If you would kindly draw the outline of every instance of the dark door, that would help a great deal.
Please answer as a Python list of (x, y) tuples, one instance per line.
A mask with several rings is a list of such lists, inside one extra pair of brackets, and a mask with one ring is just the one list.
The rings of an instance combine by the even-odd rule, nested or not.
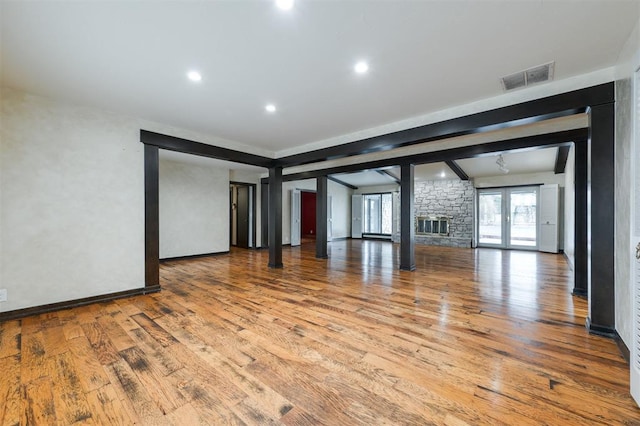
[(237, 186), (237, 238), (237, 247), (249, 248), (249, 186)]

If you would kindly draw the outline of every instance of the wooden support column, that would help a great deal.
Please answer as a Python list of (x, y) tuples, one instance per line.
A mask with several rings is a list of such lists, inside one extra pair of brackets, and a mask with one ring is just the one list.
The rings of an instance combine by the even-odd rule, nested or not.
[(159, 286), (159, 150), (157, 146), (149, 145), (144, 144), (144, 161), (145, 209), (145, 287)]
[(415, 242), (414, 213), (414, 164), (406, 164), (401, 166), (401, 191), (400, 195), (401, 201), (400, 240), (400, 270), (411, 271), (415, 270), (415, 253), (414, 246)]
[(574, 285), (573, 294), (577, 296), (584, 297), (588, 297), (588, 263), (587, 216), (588, 210), (587, 205), (588, 145), (585, 141), (575, 143), (575, 159), (574, 196), (575, 202), (574, 223), (575, 227), (574, 236)]
[(268, 233), (269, 261), (268, 266), (271, 268), (283, 268), (282, 257), (282, 167), (269, 167), (268, 188)]
[(614, 103), (607, 103), (591, 107), (589, 113), (590, 124), (588, 162), (588, 189), (587, 194), (588, 220), (589, 308), (589, 315), (587, 319), (587, 326), (590, 332), (611, 336), (615, 335), (615, 286), (614, 253), (615, 181), (614, 151), (615, 147), (615, 118)]
[(327, 176), (320, 176), (316, 178), (317, 182), (316, 191), (316, 258), (324, 259), (328, 258), (327, 242), (328, 228), (327, 230), (328, 212), (328, 183)]
[(269, 246), (268, 239), (268, 228), (269, 198), (269, 187), (267, 183), (261, 183), (261, 244), (261, 248), (265, 248)]

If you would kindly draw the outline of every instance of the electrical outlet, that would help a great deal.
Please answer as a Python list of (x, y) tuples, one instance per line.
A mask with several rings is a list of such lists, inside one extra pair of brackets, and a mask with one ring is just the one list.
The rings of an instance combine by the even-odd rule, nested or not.
[(0, 302), (6, 302), (7, 300), (7, 289), (0, 289)]

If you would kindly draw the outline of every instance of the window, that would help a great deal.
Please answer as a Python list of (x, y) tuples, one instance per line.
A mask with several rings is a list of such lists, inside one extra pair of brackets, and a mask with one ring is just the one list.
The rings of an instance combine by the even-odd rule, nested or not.
[(381, 194), (367, 194), (363, 195), (363, 206), (364, 214), (363, 221), (364, 225), (363, 229), (363, 233), (368, 234), (392, 235), (392, 206), (393, 202), (391, 193), (383, 193)]

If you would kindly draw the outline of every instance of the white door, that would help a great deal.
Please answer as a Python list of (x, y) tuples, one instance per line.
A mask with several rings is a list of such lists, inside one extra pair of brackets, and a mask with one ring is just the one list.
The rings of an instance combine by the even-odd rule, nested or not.
[(637, 403), (640, 405), (640, 70), (635, 73), (634, 89), (635, 91), (635, 123), (634, 139), (631, 150), (631, 175), (633, 180), (631, 184), (631, 192), (632, 196), (631, 203), (632, 235), (631, 236), (631, 267), (633, 315), (632, 324), (632, 341), (630, 370), (631, 394)]
[(362, 195), (358, 194), (354, 194), (352, 197), (352, 210), (351, 233), (351, 238), (362, 238), (362, 229), (363, 221), (362, 223), (363, 211), (363, 200)]
[(291, 246), (299, 246), (301, 243), (301, 195), (300, 190), (291, 190), (291, 223), (290, 242)]
[(545, 252), (558, 253), (558, 242), (559, 222), (558, 224), (559, 214), (559, 187), (556, 183), (552, 185), (542, 185), (540, 188), (540, 233), (539, 250)]
[(331, 242), (332, 240), (332, 196), (329, 195), (327, 201), (327, 242)]

